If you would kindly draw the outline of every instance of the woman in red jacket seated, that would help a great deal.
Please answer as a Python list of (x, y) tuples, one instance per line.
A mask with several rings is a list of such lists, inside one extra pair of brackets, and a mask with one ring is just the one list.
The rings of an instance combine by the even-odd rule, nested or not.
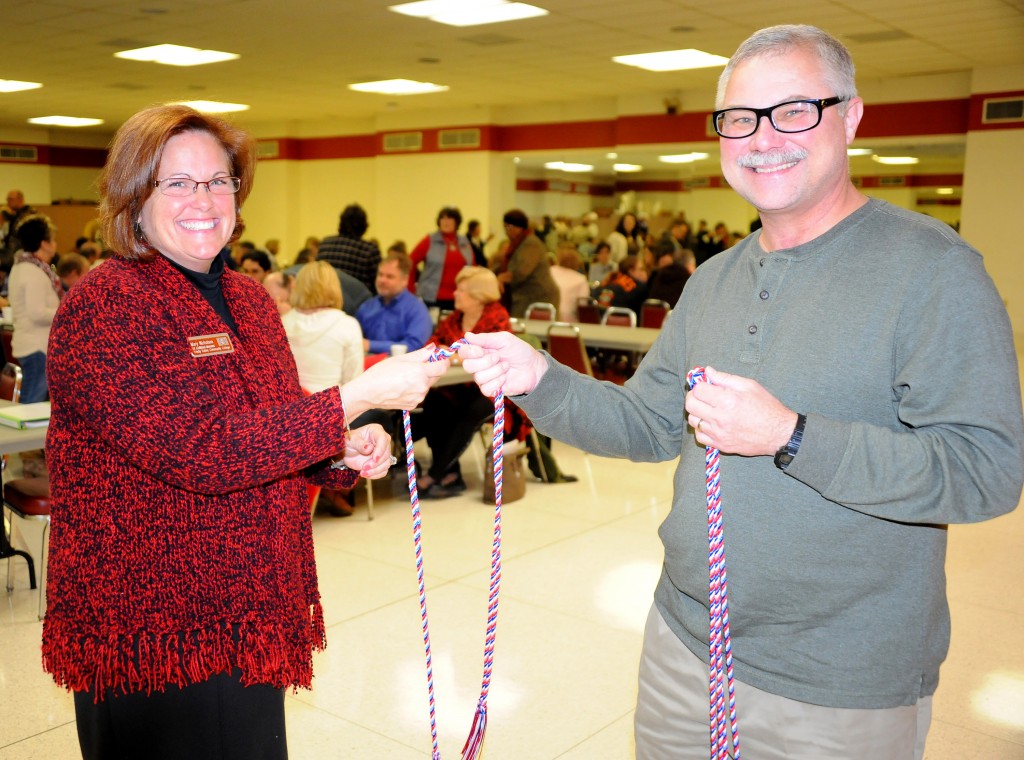
[[(422, 413), (413, 416), (413, 436), (417, 439), (425, 436), (434, 458), (428, 470), (419, 477), (417, 484), (420, 498), (445, 498), (465, 490), (466, 486), (459, 471), (458, 460), (471, 441), (478, 428), (493, 415), (493, 401), (481, 394), (475, 383), (468, 383), (432, 389), (424, 400)], [(467, 332), (498, 332), (510, 329), (508, 312), (500, 302), (500, 292), (496, 275), (488, 269), (476, 266), (462, 268), (455, 278), (454, 311), (438, 325), (429, 342), (441, 346), (447, 346), (462, 338)]]
[(359, 476), (382, 477), (390, 467), (390, 439), (378, 425), (347, 431), (347, 421), (372, 407), (399, 409), (416, 406), (447, 363), (426, 363), (427, 350), (388, 360), (349, 382), (304, 397), (276, 307), (262, 285), (225, 268), (220, 252), (244, 230), (239, 211), (251, 188), (256, 159), (253, 139), (229, 123), (182, 106), (158, 106), (132, 116), (115, 135), (100, 181), (103, 239), (118, 253), (65, 296), (53, 322), (48, 353), (52, 414), (47, 443), (52, 509), (47, 606), (42, 645), (43, 667), (74, 693), (80, 743), (84, 758), (285, 758), (284, 689), (311, 686), (312, 653), (326, 645), (316, 574), (306, 484), (350, 488)]

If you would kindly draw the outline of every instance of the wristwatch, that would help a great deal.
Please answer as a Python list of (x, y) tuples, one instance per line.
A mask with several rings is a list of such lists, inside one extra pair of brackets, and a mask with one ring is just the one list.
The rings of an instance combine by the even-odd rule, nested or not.
[(798, 413), (798, 418), (793, 432), (788, 442), (775, 453), (774, 458), (775, 466), (784, 471), (794, 459), (797, 454), (802, 441), (804, 430), (806, 423), (806, 415)]

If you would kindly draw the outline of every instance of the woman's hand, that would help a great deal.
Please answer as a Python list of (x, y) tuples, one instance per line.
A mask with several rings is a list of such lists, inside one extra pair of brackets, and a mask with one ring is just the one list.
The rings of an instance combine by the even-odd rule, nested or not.
[(349, 422), (370, 408), (408, 410), (419, 405), (434, 382), (447, 371), (450, 363), (447, 359), (429, 362), (435, 348), (431, 345), (419, 350), (382, 360), (341, 387), (342, 399)]
[(462, 360), (464, 369), (471, 373), (484, 395), (494, 397), (500, 389), (507, 395), (518, 395), (528, 393), (535, 388), (546, 371), (548, 365), (540, 353), (511, 333), (467, 333), (465, 337), (469, 344), (459, 349), (458, 355)]
[(346, 467), (359, 472), (361, 476), (372, 479), (377, 479), (386, 475), (392, 463), (391, 454), (391, 438), (380, 424), (370, 424), (351, 431), (346, 440), (346, 445), (343, 456), (343, 461)]

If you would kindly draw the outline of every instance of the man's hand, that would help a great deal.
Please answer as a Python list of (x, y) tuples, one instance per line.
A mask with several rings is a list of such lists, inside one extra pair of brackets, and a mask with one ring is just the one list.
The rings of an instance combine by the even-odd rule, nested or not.
[(797, 413), (787, 408), (756, 381), (740, 376), (717, 371), (710, 367), (706, 367), (707, 382), (698, 382), (686, 397), (685, 408), (688, 414), (687, 423), (694, 429), (697, 442), (703, 445), (716, 447), (723, 453), (751, 456), (772, 455), (789, 441), (797, 422)]
[(542, 355), (525, 342), (510, 333), (467, 333), (465, 337), (469, 344), (460, 348), (458, 354), (462, 360), (464, 368), (473, 375), (482, 393), (489, 397), (494, 397), (500, 389), (507, 395), (518, 395), (528, 393), (534, 389), (547, 370), (547, 364)]

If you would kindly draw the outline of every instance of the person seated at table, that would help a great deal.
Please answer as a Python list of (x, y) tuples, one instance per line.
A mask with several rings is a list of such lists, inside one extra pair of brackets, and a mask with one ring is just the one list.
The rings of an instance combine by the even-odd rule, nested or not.
[(611, 248), (607, 242), (600, 242), (596, 246), (589, 265), (588, 273), (588, 277), (591, 283), (601, 284), (609, 274), (615, 271), (615, 266), (610, 263)]
[(551, 275), (558, 287), (560, 296), (557, 306), (559, 321), (578, 322), (578, 299), (590, 296), (590, 286), (586, 276), (581, 271), (583, 265), (581, 257), (574, 243), (567, 242), (559, 245), (557, 253), (557, 265), (551, 268)]
[(273, 269), (271, 259), (265, 252), (255, 249), (242, 254), (239, 267), (239, 271), (244, 275), (257, 282), (262, 283), (264, 279)]
[(290, 299), (295, 280), (295, 276), (287, 272), (277, 271), (267, 275), (262, 283), (274, 301), (280, 315), (286, 315), (291, 309)]
[[(364, 352), (369, 355), (383, 355), (419, 349), (426, 344), (433, 328), (433, 323), (424, 301), (409, 291), (408, 287), (412, 264), (410, 257), (401, 251), (391, 250), (379, 264), (376, 280), (377, 295), (362, 304), (355, 315), (362, 329)], [(368, 363), (375, 360), (368, 356)]]
[[(298, 372), (300, 385), (307, 393), (314, 393), (336, 385), (348, 383), (363, 371), (363, 350), (361, 330), (357, 321), (342, 311), (342, 293), (339, 280), (332, 265), (325, 261), (317, 261), (302, 267), (296, 277), (290, 300), (292, 309), (281, 318)], [(350, 516), (353, 512), (351, 489), (322, 488), (317, 506), (318, 511), (325, 511), (336, 517)]]
[(696, 266), (694, 253), (687, 248), (679, 251), (664, 251), (657, 257), (656, 268), (649, 274), (647, 298), (657, 299), (667, 302), (671, 308), (675, 307), (686, 283)]
[[(459, 457), (467, 448), (478, 428), (493, 416), (493, 400), (483, 396), (473, 382), (431, 389), (424, 401), (422, 413), (413, 415), (413, 439), (425, 437), (432, 453), (432, 465), (416, 479), (420, 497), (432, 499), (449, 497), (465, 490), (466, 486), (458, 466)], [(507, 331), (510, 326), (508, 312), (500, 302), (500, 292), (497, 278), (493, 272), (483, 267), (464, 267), (455, 278), (454, 311), (439, 323), (429, 341), (439, 346), (449, 346), (471, 331), (475, 333)]]
[(69, 253), (60, 256), (56, 266), (56, 272), (65, 290), (70, 290), (83, 277), (88, 273), (91, 267), (88, 259), (83, 255), (76, 253)]
[(599, 287), (595, 289), (594, 294), (603, 309), (611, 306), (628, 308), (634, 311), (639, 319), (640, 312), (643, 301), (647, 298), (647, 286), (648, 274), (641, 258), (635, 255), (630, 255), (621, 261), (617, 271), (611, 273)]
[(325, 261), (317, 261), (304, 266), (297, 275), (290, 298), (291, 309), (281, 319), (298, 369), (300, 385), (309, 392), (316, 392), (335, 385), (347, 383), (363, 371), (363, 337), (358, 321), (344, 313), (341, 287), (333, 267)]

